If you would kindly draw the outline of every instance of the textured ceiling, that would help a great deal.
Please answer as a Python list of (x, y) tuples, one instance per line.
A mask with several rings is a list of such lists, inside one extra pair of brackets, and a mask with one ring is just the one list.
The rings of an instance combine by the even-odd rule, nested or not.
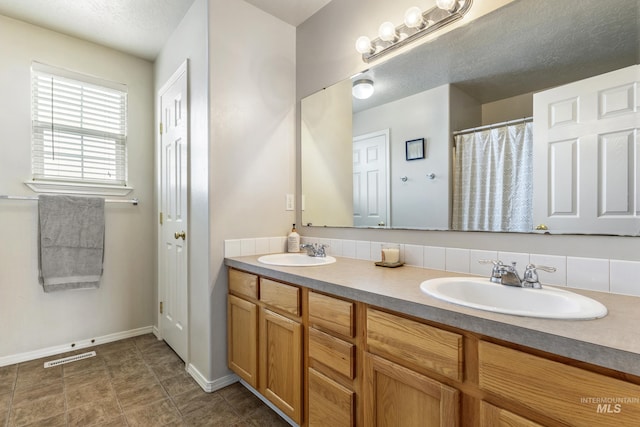
[(377, 82), (375, 96), (365, 101), (354, 101), (355, 111), (365, 109), (451, 82), (482, 103), (540, 90), (640, 63), (640, 0), (517, 0), (489, 14), (392, 59), (374, 66), (365, 74)]
[(152, 61), (192, 4), (194, 0), (0, 0), (0, 14), (69, 35), (114, 48)]
[[(154, 60), (164, 44), (195, 0), (0, 0), (0, 14), (69, 35), (110, 47), (149, 60)], [(247, 2), (292, 25), (296, 26), (327, 4), (331, 0), (246, 0)]]
[(332, 0), (245, 0), (245, 1), (282, 20), (296, 27), (312, 15)]

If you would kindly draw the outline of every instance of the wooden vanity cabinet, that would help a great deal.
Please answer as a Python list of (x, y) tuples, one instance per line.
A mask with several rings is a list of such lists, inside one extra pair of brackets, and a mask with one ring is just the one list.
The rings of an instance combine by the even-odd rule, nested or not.
[(415, 427), (458, 426), (459, 422), (460, 392), (455, 389), (405, 367), (369, 353), (365, 353), (364, 382), (364, 425), (381, 427), (392, 426)]
[(511, 412), (493, 405), (484, 401), (480, 402), (480, 414), (479, 421), (480, 427), (545, 427), (541, 424), (539, 424), (522, 417)]
[(429, 376), (434, 373), (460, 382), (463, 377), (463, 336), (390, 313), (367, 307), (366, 320), (366, 345), (363, 392), (364, 396), (364, 426), (414, 426), (419, 427), (454, 426), (460, 425), (460, 391)]
[(357, 363), (357, 346), (355, 329), (356, 319), (356, 303), (315, 292), (308, 291), (308, 370), (308, 390), (309, 426), (351, 427), (362, 423), (357, 423), (356, 393), (358, 388)]
[(227, 304), (227, 343), (228, 367), (254, 388), (258, 388), (258, 348), (258, 307), (257, 303), (258, 291), (258, 276), (236, 270), (230, 269), (228, 274), (229, 278), (229, 292)]
[[(640, 377), (624, 374), (447, 326), (247, 273), (229, 269), (228, 348), (229, 367), (301, 426), (403, 426), (539, 427), (544, 426), (613, 426), (640, 425)], [(614, 399), (609, 404), (598, 399)]]
[(258, 369), (257, 356), (258, 334), (257, 330), (258, 324), (258, 308), (256, 304), (232, 295), (228, 295), (227, 316), (228, 366), (233, 371), (241, 378), (254, 388), (258, 389)]
[(260, 378), (258, 391), (273, 403), (295, 422), (302, 424), (302, 325), (298, 322), (283, 316), (263, 307), (260, 312), (260, 362), (259, 366)]
[(631, 400), (640, 398), (640, 385), (618, 379), (497, 344), (481, 340), (478, 347), (479, 363), (479, 388), (497, 397), (501, 402), (510, 402), (568, 425), (590, 427), (640, 425), (640, 404)]
[(268, 399), (284, 413), (297, 423), (302, 425), (303, 419), (302, 407), (303, 364), (303, 329), (301, 315), (301, 288), (278, 282), (234, 269), (230, 269), (227, 321), (228, 343), (228, 365), (230, 369)]

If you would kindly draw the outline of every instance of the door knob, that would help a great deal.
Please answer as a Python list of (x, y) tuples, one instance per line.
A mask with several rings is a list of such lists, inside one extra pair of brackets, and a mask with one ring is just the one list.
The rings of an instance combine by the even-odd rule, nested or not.
[(176, 239), (182, 238), (182, 240), (185, 240), (186, 236), (186, 233), (183, 231), (179, 233), (177, 232), (174, 233), (175, 240)]

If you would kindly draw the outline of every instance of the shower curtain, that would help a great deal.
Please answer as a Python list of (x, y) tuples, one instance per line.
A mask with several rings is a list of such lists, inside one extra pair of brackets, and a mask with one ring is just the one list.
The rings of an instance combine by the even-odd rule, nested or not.
[(492, 129), (457, 135), (455, 139), (454, 164), (454, 186), (452, 224), (453, 230), (478, 231), (501, 231), (528, 232), (532, 230), (532, 122), (509, 125)]

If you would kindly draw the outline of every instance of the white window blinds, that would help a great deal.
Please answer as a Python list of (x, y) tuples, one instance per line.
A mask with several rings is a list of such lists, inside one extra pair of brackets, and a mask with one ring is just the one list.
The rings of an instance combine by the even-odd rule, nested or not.
[(57, 180), (75, 182), (126, 185), (126, 175), (127, 95), (126, 86), (101, 80), (40, 64), (34, 63), (32, 67), (32, 171), (34, 180)]

